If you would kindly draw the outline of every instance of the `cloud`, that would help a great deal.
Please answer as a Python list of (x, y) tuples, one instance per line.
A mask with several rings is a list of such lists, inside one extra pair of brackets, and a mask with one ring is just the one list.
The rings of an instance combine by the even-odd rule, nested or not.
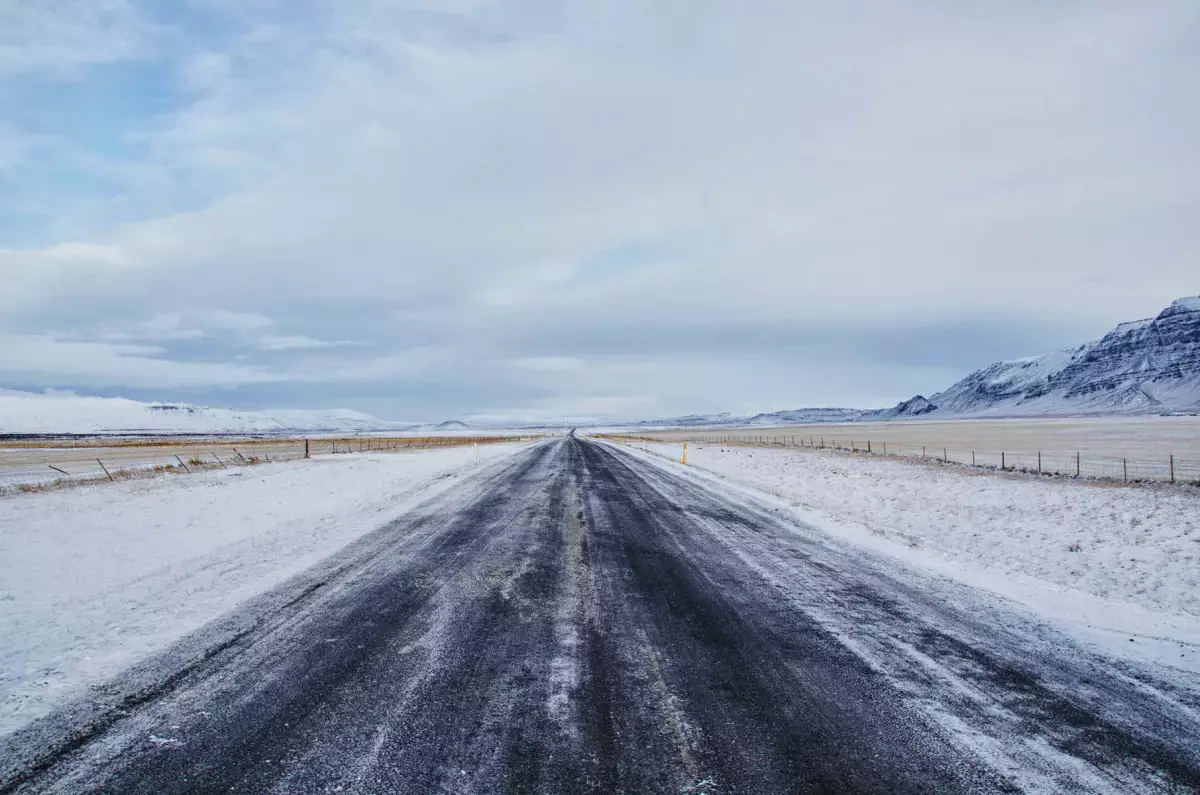
[(551, 356), (544, 357), (531, 357), (515, 359), (510, 362), (513, 366), (523, 369), (544, 372), (568, 372), (581, 369), (586, 366), (583, 361), (575, 357)]
[(164, 389), (219, 386), (224, 387), (252, 383), (287, 380), (282, 376), (257, 368), (240, 366), (219, 362), (201, 362), (183, 363), (160, 358), (163, 349), (153, 346), (120, 343), (86, 342), (56, 339), (47, 335), (22, 335), (0, 334), (0, 371), (15, 383), (36, 384), (47, 387), (103, 387), (124, 386), (138, 388), (150, 387)]
[(286, 335), (282, 336), (270, 336), (260, 339), (257, 343), (258, 349), (266, 351), (281, 351), (315, 349), (357, 345), (362, 343), (344, 340), (334, 341), (327, 341), (301, 335)]
[(131, 3), (124, 0), (60, 0), (52, 4), (30, 0), (9, 0), (0, 9), (0, 77), (34, 71), (47, 71), (70, 74), (86, 66), (111, 62), (135, 56), (142, 51), (150, 34), (150, 27)]
[[(2, 329), (23, 339), (157, 343), (161, 354), (107, 353), (142, 360), (138, 385), (177, 383), (169, 361), (218, 390), (242, 377), (328, 384), (321, 401), (372, 393), (371, 411), (407, 417), (444, 412), (663, 412), (770, 409), (817, 403), (872, 405), (943, 387), (970, 363), (1076, 343), (1195, 290), (1200, 164), (1191, 155), (1200, 120), (1187, 79), (1200, 57), (1188, 38), (1200, 16), (1194, 4), (1067, 4), (1019, 7), (793, 3), (673, 4), (556, 2), (271, 4), (204, 1), (146, 23), (150, 6), (114, 3), (109, 16), (28, 11), (7, 74), (89, 77), (118, 62), (157, 72), (110, 88), (127, 93), (164, 85), (170, 108), (131, 101), (115, 144), (75, 140), (54, 151), (107, 176), (109, 194), (84, 196), (63, 177), (37, 245), (0, 247)], [(82, 25), (98, 37), (72, 60), (50, 55)], [(0, 134), (0, 172), (31, 186), (29, 157), (5, 157)], [(46, 119), (25, 116), (11, 133), (24, 141)]]

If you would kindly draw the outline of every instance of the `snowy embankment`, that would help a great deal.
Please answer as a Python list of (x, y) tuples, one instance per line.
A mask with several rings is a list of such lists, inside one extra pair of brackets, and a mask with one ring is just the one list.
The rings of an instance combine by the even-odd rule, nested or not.
[[(296, 574), (476, 469), (474, 449), (453, 448), (407, 453), (349, 455), (202, 473), (186, 478), (159, 478), (0, 499), (0, 729), (1, 736), (188, 633), (243, 601)], [(529, 445), (508, 442), (478, 448), (483, 462), (507, 456)]]
[[(692, 444), (688, 451), (689, 466), (784, 500), (813, 525), (837, 535), (964, 579), (1057, 617), (1095, 628), (1173, 636), (1200, 643), (1200, 490), (1190, 487), (1128, 487), (1009, 475), (909, 461), (823, 451)], [(679, 462), (681, 444), (639, 443), (630, 445)], [(1165, 663), (1181, 656), (1176, 644), (1167, 644)], [(1200, 660), (1200, 646), (1186, 653)]]

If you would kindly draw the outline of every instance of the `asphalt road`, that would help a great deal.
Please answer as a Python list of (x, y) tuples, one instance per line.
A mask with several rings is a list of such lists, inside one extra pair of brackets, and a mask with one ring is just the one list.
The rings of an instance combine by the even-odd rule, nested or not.
[(1200, 684), (1184, 675), (1103, 658), (993, 597), (845, 545), (746, 495), (615, 446), (571, 438), (539, 444), (495, 465), (47, 719), (25, 729), (0, 750), (0, 793), (683, 793), (1200, 792)]

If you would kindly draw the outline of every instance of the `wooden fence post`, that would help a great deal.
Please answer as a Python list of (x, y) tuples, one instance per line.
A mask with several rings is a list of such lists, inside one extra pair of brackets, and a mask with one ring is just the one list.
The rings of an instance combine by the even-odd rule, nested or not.
[(213, 456), (217, 461), (223, 468), (227, 468), (227, 464), (226, 466), (222, 460), (214, 453), (212, 453)]
[(948, 453), (946, 448), (944, 446), (943, 453), (943, 459), (944, 463), (948, 463)]
[(1170, 481), (1173, 485), (1175, 483), (1174, 464), (1173, 454), (1171, 454), (1169, 459), (1170, 475)]
[(115, 482), (115, 480), (111, 474), (101, 460), (98, 458), (96, 459), (108, 477), (110, 481)]
[(1123, 467), (1124, 483), (1128, 483), (1127, 463), (1127, 459), (1123, 458)]
[(52, 465), (48, 465), (51, 469), (61, 473), (69, 478), (71, 477), (69, 473), (59, 468)]
[(922, 449), (922, 458), (924, 459), (926, 456), (926, 448), (923, 444)]
[(1006, 453), (1002, 452), (1001, 470), (1003, 471), (1006, 467), (1005, 454)]
[(1078, 479), (1081, 475), (1081, 469), (1080, 454), (1077, 450), (1076, 461), (1077, 466), (1076, 469), (1076, 476)]
[(190, 470), (183, 461), (180, 456), (176, 456), (177, 460), (182, 468), (184, 468), (186, 472), (190, 474)]
[(974, 452), (973, 449), (971, 453), (972, 459), (972, 467), (976, 466), (975, 450)]
[(309, 440), (305, 438), (305, 452), (304, 456), (306, 460), (310, 457), (310, 453)]
[(1041, 453), (1042, 452), (1038, 451), (1038, 458), (1037, 471), (1040, 475), (1042, 471), (1042, 462)]

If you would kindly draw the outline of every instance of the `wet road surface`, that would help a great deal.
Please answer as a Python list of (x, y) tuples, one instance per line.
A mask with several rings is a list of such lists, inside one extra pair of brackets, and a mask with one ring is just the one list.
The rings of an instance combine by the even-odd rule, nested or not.
[(0, 793), (767, 793), (1200, 792), (1200, 684), (1179, 672), (1151, 670), (1097, 656), (998, 599), (841, 543), (755, 499), (609, 444), (570, 437), (542, 443), (497, 464), (115, 680), (74, 705), (22, 731), (0, 749)]

